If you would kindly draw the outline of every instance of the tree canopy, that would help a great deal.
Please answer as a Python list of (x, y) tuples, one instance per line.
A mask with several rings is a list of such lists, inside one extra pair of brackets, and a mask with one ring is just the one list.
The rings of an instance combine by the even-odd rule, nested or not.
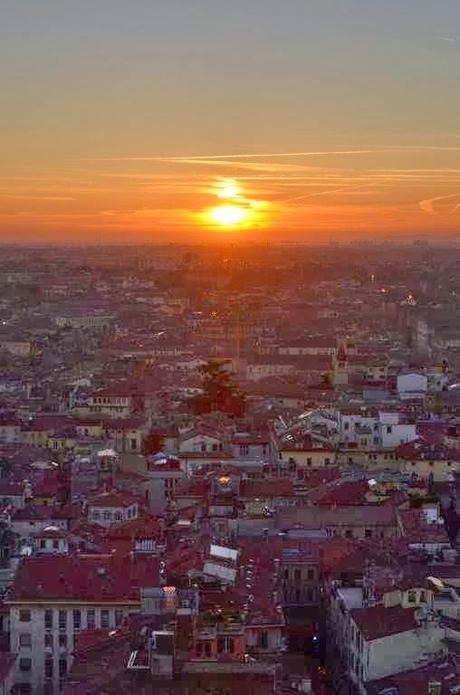
[(234, 417), (238, 417), (244, 414), (245, 410), (245, 398), (243, 393), (239, 389), (235, 383), (231, 374), (227, 368), (228, 361), (216, 360), (210, 360), (206, 363), (198, 368), (202, 381), (202, 393), (192, 398), (190, 402), (192, 410), (195, 414), (204, 414), (212, 412), (223, 412)]

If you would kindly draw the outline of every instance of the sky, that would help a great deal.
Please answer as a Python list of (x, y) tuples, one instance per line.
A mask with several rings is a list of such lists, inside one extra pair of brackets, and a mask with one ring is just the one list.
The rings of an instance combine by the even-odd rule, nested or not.
[(197, 242), (233, 238), (250, 240), (316, 242), (409, 235), (458, 235), (460, 225), (460, 0), (5, 0), (0, 3), (0, 242), (156, 243)]

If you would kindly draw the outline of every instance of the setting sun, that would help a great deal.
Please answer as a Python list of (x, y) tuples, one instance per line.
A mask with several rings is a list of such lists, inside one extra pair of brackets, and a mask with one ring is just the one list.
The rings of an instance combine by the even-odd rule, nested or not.
[(223, 226), (233, 226), (238, 225), (248, 220), (250, 216), (250, 211), (242, 206), (233, 204), (231, 205), (223, 205), (212, 208), (209, 213), (211, 221)]

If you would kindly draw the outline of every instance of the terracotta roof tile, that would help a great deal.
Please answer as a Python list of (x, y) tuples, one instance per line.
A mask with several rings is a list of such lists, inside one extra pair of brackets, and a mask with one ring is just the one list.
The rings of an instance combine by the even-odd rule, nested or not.
[(140, 587), (159, 586), (159, 560), (151, 556), (136, 555), (119, 558), (106, 555), (81, 555), (79, 556), (54, 556), (46, 557), (40, 556), (25, 558), (19, 565), (14, 581), (7, 594), (7, 601), (38, 600), (81, 600), (93, 602), (138, 601)]
[(400, 633), (410, 631), (416, 629), (417, 625), (414, 608), (404, 608), (397, 606), (386, 608), (383, 606), (376, 606), (365, 608), (358, 608), (351, 611), (351, 615), (362, 634), (365, 640), (370, 641)]

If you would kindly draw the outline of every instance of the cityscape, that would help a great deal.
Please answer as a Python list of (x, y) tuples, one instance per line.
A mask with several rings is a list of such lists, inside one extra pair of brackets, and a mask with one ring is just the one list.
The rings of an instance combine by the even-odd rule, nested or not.
[(0, 653), (0, 695), (460, 695), (460, 0), (12, 0), (0, 3)]
[(323, 247), (271, 246), (26, 248), (2, 247), (0, 437), (2, 684), (5, 693), (234, 693), (239, 689), (249, 693), (454, 693), (459, 685), (460, 587), (459, 551), (460, 415), (459, 249), (418, 243), (404, 246), (373, 243)]

